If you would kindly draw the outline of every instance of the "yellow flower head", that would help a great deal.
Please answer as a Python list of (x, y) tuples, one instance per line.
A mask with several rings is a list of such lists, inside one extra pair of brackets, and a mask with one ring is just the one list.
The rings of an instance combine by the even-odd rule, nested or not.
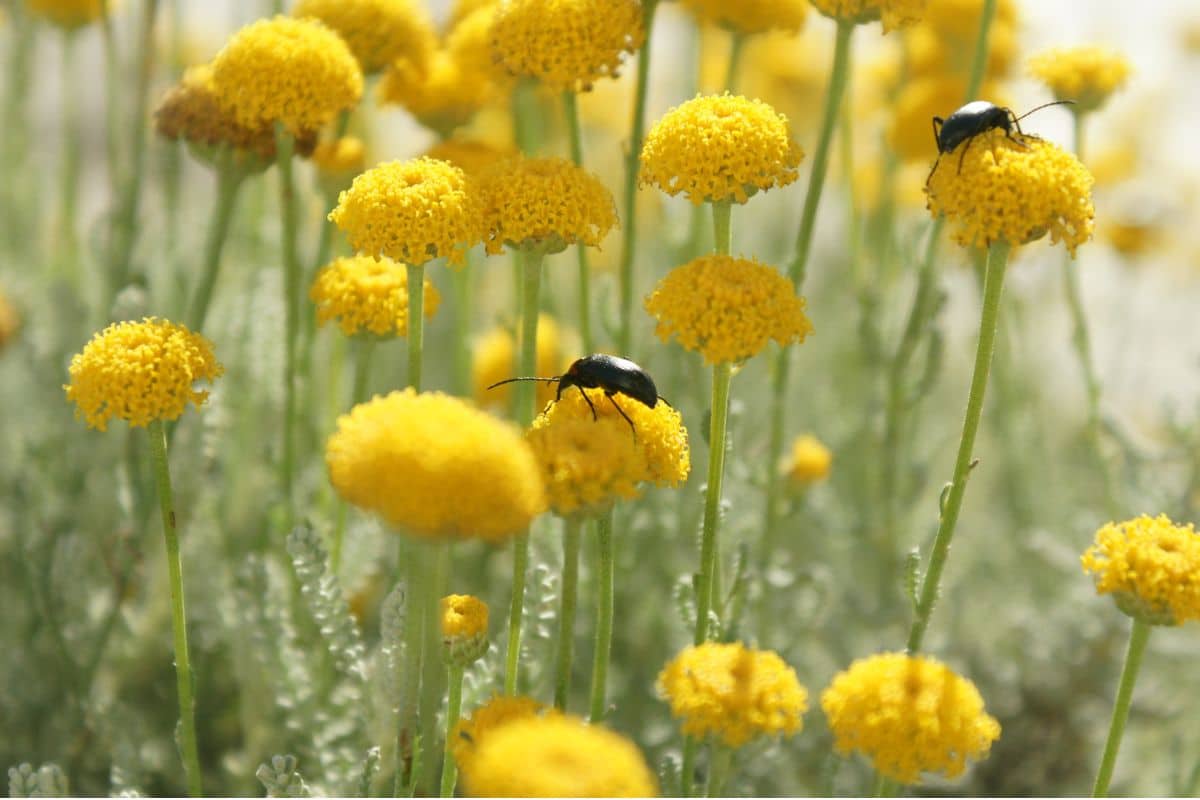
[[(475, 402), (481, 407), (506, 408), (510, 405), (513, 386), (509, 384), (489, 389), (493, 384), (516, 376), (516, 345), (514, 336), (508, 327), (498, 326), (482, 336), (474, 346), (472, 373)], [(544, 313), (538, 316), (536, 350), (536, 372), (540, 377), (560, 374), (569, 363), (564, 347), (566, 334), (554, 318)], [(536, 402), (539, 407), (543, 407), (555, 398), (556, 384), (541, 382), (536, 384)]]
[(502, 148), (480, 140), (456, 137), (451, 137), (437, 142), (425, 152), (426, 157), (445, 161), (459, 167), (469, 176), (477, 176), (487, 168), (500, 161), (512, 158), (517, 155), (516, 149), (511, 147)]
[(468, 795), (489, 797), (648, 797), (656, 794), (656, 782), (641, 753), (631, 741), (599, 725), (590, 725), (572, 715), (556, 715), (527, 717), (509, 722), (488, 734), (463, 766), (464, 787)]
[(700, 740), (712, 734), (731, 748), (740, 748), (756, 738), (783, 735), (790, 736), (802, 730), (802, 716), (807, 709), (807, 690), (799, 683), (794, 671), (775, 652), (749, 649), (739, 642), (727, 643), (707, 642), (698, 646), (687, 647), (660, 672), (657, 681), (657, 692), (670, 703), (672, 715), (681, 719), (682, 733)]
[(411, 0), (299, 0), (293, 10), (293, 16), (316, 18), (337, 33), (346, 43), (366, 74), (376, 73), (397, 59), (404, 59), (422, 66), (436, 46), (436, 34), (431, 20), (422, 5)]
[(140, 322), (116, 322), (95, 335), (79, 354), (74, 356), (69, 367), (70, 383), (64, 386), (67, 399), (77, 405), (76, 418), (83, 418), (88, 426), (104, 431), (111, 417), (123, 418), (133, 427), (144, 427), (155, 420), (175, 420), (181, 416), (189, 402), (198, 407), (208, 398), (208, 391), (193, 388), (197, 381), (213, 381), (223, 373), (223, 367), (216, 361), (211, 344), (206, 338), (189, 330), (185, 326), (154, 318), (147, 318)]
[(805, 313), (805, 299), (796, 295), (792, 282), (777, 270), (754, 260), (721, 255), (710, 255), (697, 258), (670, 271), (645, 300), (645, 309), (657, 320), (656, 333), (664, 342), (675, 336), (683, 348), (701, 353), (707, 363), (740, 362), (758, 354), (772, 338), (782, 346), (803, 341), (814, 328)]
[(832, 19), (860, 24), (881, 20), (884, 33), (915, 22), (919, 21), (924, 13), (927, 0), (809, 0), (818, 12)]
[(341, 193), (337, 207), (329, 214), (329, 219), (345, 232), (352, 247), (358, 252), (374, 256), (385, 256), (407, 264), (420, 265), (431, 259), (446, 256), (451, 263), (461, 263), (464, 251), (480, 240), (480, 208), (474, 189), (461, 169), (445, 162), (427, 158), (419, 158), (404, 162), (394, 161), (381, 164), (356, 177), (351, 188)]
[(1035, 56), (1029, 62), (1030, 73), (1045, 84), (1052, 92), (1057, 100), (1073, 100), (1076, 104), (1071, 108), (1078, 113), (1099, 109), (1113, 93), (1125, 84), (1131, 72), (1131, 65), (1123, 55), (1101, 46), (1085, 46), (1069, 48), (1056, 48)]
[(337, 429), (326, 445), (326, 462), (333, 486), (345, 501), (379, 515), (393, 527), (420, 537), (461, 539), (478, 538), (497, 544), (523, 531), (546, 504), (536, 460), (517, 429), (460, 400), (440, 393), (417, 393), (410, 387), (360, 404), (338, 419)]
[(80, 28), (100, 19), (106, 13), (106, 3), (102, 0), (26, 0), (25, 6), (32, 14), (39, 16), (60, 27), (69, 30)]
[(1200, 536), (1192, 524), (1176, 525), (1164, 514), (1157, 517), (1142, 516), (1120, 523), (1110, 523), (1097, 530), (1094, 543), (1082, 556), (1083, 570), (1093, 574), (1098, 594), (1113, 594), (1119, 608), (1127, 614), (1152, 624), (1173, 625), (1200, 619)]
[(683, 191), (693, 204), (729, 200), (744, 203), (756, 191), (785, 186), (796, 180), (803, 152), (790, 138), (786, 119), (764, 102), (727, 94), (699, 96), (668, 111), (652, 128), (646, 138), (641, 155), (640, 184), (650, 184), (673, 196)]
[(419, 122), (443, 137), (449, 136), (453, 130), (469, 122), (478, 111), (493, 98), (493, 86), (486, 78), (464, 67), (446, 51), (440, 50), (433, 54), (427, 67), (421, 70), (403, 59), (396, 62), (384, 72), (378, 91), (381, 103), (400, 105), (410, 112)]
[[(986, 0), (928, 0), (921, 17), (920, 28), (931, 28), (952, 39), (973, 45), (978, 34), (979, 20)], [(1019, 20), (1017, 0), (998, 0), (995, 5), (995, 14), (989, 36), (998, 28), (1011, 29), (1015, 28)]]
[[(966, 87), (966, 79), (956, 75), (939, 75), (907, 81), (900, 90), (894, 102), (888, 129), (888, 142), (894, 152), (905, 162), (932, 162), (938, 154), (938, 146), (931, 129), (930, 120), (935, 116), (944, 116), (961, 106)], [(997, 105), (1006, 105), (1006, 97), (996, 85), (985, 82), (979, 96), (991, 98)], [(953, 164), (957, 169), (957, 159)]]
[[(742, 56), (744, 60), (739, 80), (746, 96), (762, 99), (788, 120), (789, 131), (799, 137), (801, 131), (814, 131), (819, 123), (820, 112), (828, 81), (828, 54), (830, 48), (822, 31), (808, 29), (800, 34), (774, 31), (756, 36), (753, 45), (744, 49)], [(727, 57), (717, 67), (713, 81), (702, 85), (721, 88), (727, 63)]]
[(1, 287), (0, 290), (0, 351), (4, 350), (15, 337), (20, 325), (20, 318)]
[[(980, 2), (973, 0), (976, 8), (967, 13), (972, 24), (971, 31), (947, 31), (927, 15), (921, 22), (906, 29), (904, 33), (905, 53), (909, 78), (935, 79), (940, 78), (957, 78), (963, 81), (963, 90), (949, 107), (955, 108), (962, 104), (965, 93), (965, 78), (971, 68), (977, 33), (976, 27), (981, 13)], [(1011, 72), (1018, 53), (1018, 30), (1014, 24), (1004, 24), (997, 18), (989, 31), (987, 59), (984, 72), (984, 81), (997, 81)], [(993, 94), (980, 90), (976, 96), (995, 98)]]
[(460, 718), (450, 735), (450, 748), (456, 764), (462, 770), (466, 770), (466, 765), (481, 743), (493, 732), (506, 724), (519, 719), (532, 718), (545, 714), (554, 714), (558, 712), (529, 697), (497, 694), (467, 717)]
[(470, 595), (449, 595), (440, 600), (440, 620), (445, 656), (448, 662), (455, 665), (465, 667), (482, 657), (488, 649), (488, 605), (478, 598)]
[(360, 138), (353, 136), (343, 136), (336, 139), (325, 139), (316, 144), (310, 160), (322, 176), (347, 180), (365, 169), (366, 157), (365, 144)]
[(642, 45), (644, 38), (642, 5), (636, 0), (505, 0), (497, 5), (491, 33), (493, 55), (512, 75), (534, 77), (549, 89), (556, 91), (588, 91), (595, 80), (616, 75), (626, 53), (632, 53)]
[(933, 658), (896, 653), (883, 653), (855, 661), (846, 671), (839, 673), (821, 695), (821, 705), (835, 738), (835, 749), (844, 755), (856, 750), (867, 756), (881, 775), (904, 784), (917, 784), (923, 772), (938, 772), (952, 779), (962, 774), (968, 761), (985, 758), (1000, 733), (1000, 724), (985, 712), (983, 700), (974, 684)]
[(1001, 239), (1015, 246), (1035, 240), (1050, 232), (1052, 244), (1062, 240), (1071, 254), (1092, 235), (1094, 212), (1091, 198), (1092, 176), (1075, 157), (1047, 141), (1026, 134), (1020, 142), (1008, 138), (1003, 130), (994, 129), (975, 137), (964, 157), (958, 148), (943, 156), (929, 179), (926, 191), (928, 206), (933, 215), (945, 214), (954, 225), (953, 238), (963, 246), (984, 248)]
[(549, 253), (558, 252), (577, 242), (597, 248), (605, 236), (617, 223), (615, 205), (612, 195), (599, 178), (567, 160), (554, 157), (533, 158), (520, 157), (497, 163), (480, 174), (479, 179), (488, 254), (500, 253), (504, 245), (511, 247), (541, 246)]
[(353, 108), (362, 96), (363, 76), (357, 61), (341, 37), (316, 20), (277, 16), (252, 23), (238, 31), (217, 55), (213, 63), (213, 86), (219, 102), (245, 127), (255, 128), (281, 121), (293, 134), (319, 129), (341, 111)]
[(456, 21), (445, 37), (444, 44), (446, 52), (457, 62), (464, 71), (476, 75), (480, 81), (492, 84), (492, 102), (502, 101), (504, 93), (510, 89), (514, 83), (513, 77), (495, 60), (492, 50), (492, 27), (497, 11), (497, 4), (489, 3), (473, 10)]
[[(381, 337), (408, 336), (408, 288), (406, 267), (386, 258), (377, 260), (369, 256), (356, 256), (337, 259), (319, 270), (308, 295), (316, 306), (318, 324), (322, 325), (331, 320), (336, 320), (340, 329), (347, 337), (366, 332)], [(424, 283), (423, 309), (425, 318), (432, 318), (440, 305), (440, 293), (426, 277)]]
[(796, 438), (793, 443), (791, 456), (786, 466), (786, 474), (797, 485), (804, 486), (828, 478), (832, 461), (832, 452), (818, 439), (808, 433)]
[(683, 5), (700, 20), (746, 35), (763, 33), (770, 30), (780, 30), (795, 33), (802, 29), (807, 18), (808, 0), (744, 0), (744, 2), (732, 3), (727, 0), (683, 0)]

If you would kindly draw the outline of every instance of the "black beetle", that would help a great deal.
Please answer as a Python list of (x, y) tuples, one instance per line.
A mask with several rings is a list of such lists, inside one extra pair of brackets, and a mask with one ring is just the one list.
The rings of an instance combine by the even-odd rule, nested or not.
[(661, 398), (651, 377), (641, 367), (631, 360), (605, 354), (592, 354), (574, 361), (563, 375), (549, 377), (515, 377), (492, 384), (488, 389), (516, 381), (532, 381), (557, 382), (556, 403), (565, 389), (574, 386), (579, 388), (592, 413), (594, 421), (598, 417), (593, 403), (583, 390), (587, 388), (601, 388), (612, 404), (637, 434), (633, 422), (614, 399), (615, 394), (623, 394), (653, 409)]
[(935, 116), (931, 119), (938, 155), (927, 179), (926, 185), (940, 162), (941, 155), (952, 152), (960, 143), (966, 142), (958, 166), (959, 174), (967, 151), (975, 137), (991, 129), (998, 128), (1004, 130), (1007, 138), (1024, 146), (1023, 139), (1012, 136), (1014, 127), (1019, 137), (1025, 136), (1018, 122), (1038, 110), (1054, 105), (1075, 103), (1070, 100), (1060, 100), (1038, 106), (1018, 117), (1010, 108), (999, 106), (987, 101), (977, 100), (965, 104), (945, 119)]

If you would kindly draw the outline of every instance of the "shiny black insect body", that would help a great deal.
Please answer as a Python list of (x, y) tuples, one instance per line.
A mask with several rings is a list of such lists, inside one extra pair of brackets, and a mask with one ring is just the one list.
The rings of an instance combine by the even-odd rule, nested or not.
[[(1024, 134), (1018, 122), (1041, 108), (1061, 104), (1071, 104), (1075, 101), (1062, 100), (1040, 105), (1018, 117), (1010, 108), (995, 105), (987, 101), (977, 100), (965, 104), (945, 119), (936, 116), (931, 119), (938, 155), (927, 179), (926, 184), (936, 169), (942, 155), (949, 153), (965, 142), (959, 161), (958, 170), (960, 174), (963, 160), (974, 138), (990, 129), (1001, 128), (1008, 139), (1024, 146)], [(1013, 136), (1014, 128), (1017, 135)]]
[(653, 409), (661, 398), (651, 377), (639, 365), (625, 358), (603, 354), (593, 354), (581, 358), (572, 363), (564, 374), (551, 377), (515, 377), (492, 384), (488, 389), (516, 381), (531, 381), (558, 382), (555, 401), (560, 399), (564, 390), (572, 386), (578, 387), (592, 412), (593, 420), (597, 418), (596, 409), (584, 389), (597, 388), (603, 389), (608, 399), (636, 433), (633, 422), (616, 401), (614, 395), (623, 394)]

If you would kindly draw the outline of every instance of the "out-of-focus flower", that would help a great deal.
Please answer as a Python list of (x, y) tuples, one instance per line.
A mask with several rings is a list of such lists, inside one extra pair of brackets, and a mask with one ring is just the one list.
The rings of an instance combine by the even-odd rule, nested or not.
[(87, 25), (98, 20), (105, 15), (107, 6), (106, 0), (25, 0), (26, 7), (31, 13), (67, 30), (73, 30)]
[[(507, 408), (511, 401), (512, 385), (508, 384), (488, 390), (488, 387), (514, 376), (517, 358), (515, 337), (509, 327), (499, 326), (482, 335), (474, 347), (472, 373), (475, 402), (482, 407)], [(550, 376), (562, 373), (573, 358), (567, 358), (566, 333), (555, 319), (546, 313), (538, 316), (536, 348), (536, 371), (539, 376)], [(542, 408), (554, 399), (556, 392), (555, 383), (540, 382), (536, 386), (536, 405)]]
[(797, 33), (803, 28), (808, 12), (808, 0), (746, 0), (733, 4), (725, 0), (682, 0), (682, 4), (702, 22), (711, 23), (745, 35), (764, 33), (771, 30), (776, 30)]
[(515, 157), (518, 151), (512, 147), (499, 147), (484, 141), (462, 137), (451, 137), (437, 142), (426, 151), (425, 157), (446, 161), (460, 168), (469, 176), (477, 176), (487, 168), (501, 161)]
[(1077, 114), (1099, 109), (1112, 94), (1126, 83), (1131, 72), (1131, 65), (1124, 55), (1094, 44), (1069, 48), (1055, 48), (1030, 58), (1029, 69), (1032, 75), (1044, 83), (1052, 92), (1057, 100), (1070, 100), (1075, 103), (1068, 107)]
[(884, 33), (920, 20), (925, 10), (927, 0), (809, 0), (818, 12), (833, 19), (858, 24), (866, 24), (877, 20), (881, 21)]
[[(369, 256), (356, 256), (336, 259), (319, 271), (308, 294), (316, 306), (318, 325), (335, 320), (342, 332), (348, 336), (366, 333), (381, 337), (408, 336), (408, 288), (406, 267), (386, 258), (376, 259)], [(425, 277), (423, 307), (425, 318), (432, 318), (440, 305), (440, 295), (429, 279)]]
[(482, 657), (488, 649), (488, 626), (489, 610), (487, 604), (475, 596), (467, 595), (447, 595), (440, 600), (440, 622), (445, 656), (448, 662), (456, 666), (465, 667)]
[(322, 191), (328, 196), (334, 197), (349, 186), (354, 177), (364, 171), (366, 162), (366, 151), (364, 142), (356, 136), (344, 136), (334, 139), (324, 139), (317, 143), (311, 154), (310, 161), (316, 169)]
[(790, 457), (785, 466), (785, 472), (794, 485), (805, 486), (826, 479), (829, 474), (832, 462), (833, 454), (821, 441), (811, 434), (804, 434), (794, 440)]
[(1083, 572), (1093, 574), (1098, 594), (1112, 594), (1119, 608), (1125, 613), (1150, 624), (1175, 625), (1200, 619), (1200, 536), (1192, 524), (1176, 525), (1164, 514), (1154, 517), (1145, 515), (1120, 523), (1110, 523), (1098, 529), (1093, 545), (1082, 555)]
[(435, 47), (437, 38), (431, 19), (422, 5), (412, 0), (298, 0), (293, 10), (293, 16), (316, 18), (341, 36), (359, 62), (364, 73), (371, 74), (378, 72), (399, 58), (422, 67)]
[[(938, 154), (938, 147), (929, 121), (935, 116), (945, 117), (961, 106), (966, 89), (966, 79), (958, 75), (922, 78), (906, 83), (897, 96), (888, 129), (888, 143), (903, 161), (931, 163)], [(998, 105), (1006, 105), (1007, 99), (1000, 86), (985, 83), (979, 94)]]
[(462, 771), (478, 748), (491, 733), (508, 723), (520, 719), (559, 713), (530, 697), (518, 695), (514, 696), (497, 694), (470, 715), (459, 719), (450, 735), (450, 749), (456, 763)]
[(2, 287), (0, 287), (0, 351), (3, 351), (16, 336), (20, 326), (20, 319), (16, 310), (10, 302)]
[(444, 137), (448, 136), (457, 128), (467, 123), (492, 98), (493, 86), (485, 77), (466, 69), (446, 51), (438, 50), (431, 57), (426, 67), (419, 68), (403, 60), (396, 61), (384, 74), (378, 89), (380, 101), (401, 106), (411, 113), (420, 123)]

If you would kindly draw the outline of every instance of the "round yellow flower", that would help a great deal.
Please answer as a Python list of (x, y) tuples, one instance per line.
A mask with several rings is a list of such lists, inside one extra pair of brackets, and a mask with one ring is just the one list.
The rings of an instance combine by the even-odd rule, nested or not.
[(422, 5), (411, 0), (298, 0), (293, 10), (293, 16), (316, 18), (340, 35), (359, 62), (364, 73), (373, 74), (400, 58), (422, 66), (435, 48), (437, 37), (431, 19)]
[(480, 207), (473, 189), (462, 170), (448, 163), (427, 158), (420, 158), (404, 162), (394, 161), (378, 165), (355, 178), (351, 188), (341, 193), (337, 207), (329, 214), (329, 219), (345, 232), (352, 247), (362, 254), (388, 257), (406, 264), (421, 265), (431, 259), (444, 256), (452, 263), (461, 263), (464, 251), (480, 240)]
[[(831, 49), (821, 31), (809, 29), (801, 34), (774, 31), (757, 36), (752, 46), (745, 48), (742, 56), (744, 60), (739, 82), (746, 96), (760, 98), (787, 118), (790, 132), (815, 131), (820, 119), (822, 103), (828, 84), (828, 55)], [(723, 86), (726, 59), (720, 66), (716, 83), (706, 85)]]
[[(319, 271), (308, 294), (316, 306), (318, 324), (322, 325), (331, 320), (336, 320), (341, 331), (349, 336), (366, 332), (381, 337), (408, 336), (408, 288), (406, 267), (386, 258), (378, 260), (367, 255), (335, 259)], [(431, 319), (440, 305), (440, 294), (427, 277), (424, 282), (424, 316)]]
[[(474, 346), (472, 371), (475, 402), (482, 407), (509, 408), (513, 386), (508, 384), (491, 389), (487, 388), (499, 382), (516, 376), (516, 341), (509, 327), (499, 326), (484, 334)], [(543, 313), (538, 316), (536, 350), (536, 371), (539, 376), (560, 375), (574, 358), (567, 359), (565, 345), (566, 333), (553, 317)], [(543, 407), (555, 398), (556, 384), (540, 382), (535, 385), (537, 407)]]
[(802, 716), (807, 709), (807, 691), (799, 682), (794, 671), (775, 652), (749, 649), (739, 642), (727, 643), (707, 642), (698, 646), (687, 647), (660, 672), (656, 684), (659, 694), (669, 702), (673, 716), (681, 719), (683, 734), (699, 739), (714, 735), (729, 747), (740, 748), (756, 738), (781, 735), (790, 736), (802, 730)]
[(582, 719), (567, 715), (528, 717), (509, 722), (488, 734), (463, 767), (464, 786), (468, 795), (498, 797), (647, 797), (657, 793), (655, 779), (638, 748), (629, 740), (600, 726), (586, 724)]
[[(937, 157), (938, 149), (930, 124), (933, 116), (945, 117), (961, 106), (966, 87), (966, 79), (956, 75), (925, 77), (906, 82), (895, 99), (888, 128), (888, 142), (892, 149), (905, 162), (923, 161), (927, 164)], [(1006, 105), (1006, 98), (997, 86), (985, 83), (979, 95), (990, 98), (998, 105)]]
[(491, 84), (492, 102), (503, 101), (503, 97), (511, 88), (514, 83), (513, 77), (495, 60), (492, 50), (492, 27), (498, 7), (497, 3), (489, 3), (473, 10), (456, 21), (445, 37), (444, 44), (445, 50), (464, 71), (475, 75), (479, 81)]
[(549, 253), (558, 252), (577, 242), (597, 248), (605, 236), (617, 223), (615, 205), (612, 195), (599, 178), (566, 159), (553, 157), (535, 158), (519, 157), (494, 164), (479, 175), (484, 224), (487, 231), (485, 245), (488, 253), (499, 253), (505, 245), (510, 247), (541, 246)]
[(478, 598), (470, 595), (449, 595), (440, 600), (440, 621), (445, 657), (449, 663), (465, 667), (482, 657), (488, 649), (488, 620), (489, 610), (487, 604)]
[(791, 456), (786, 466), (786, 473), (794, 483), (803, 486), (828, 478), (832, 461), (832, 453), (819, 439), (807, 433), (794, 439)]
[(193, 388), (197, 381), (213, 381), (223, 373), (223, 367), (216, 361), (211, 343), (185, 326), (154, 318), (147, 318), (140, 322), (116, 322), (95, 335), (79, 354), (74, 356), (69, 367), (70, 383), (64, 386), (67, 399), (77, 404), (76, 417), (83, 418), (88, 426), (103, 431), (112, 417), (126, 420), (132, 427), (144, 427), (155, 420), (175, 420), (181, 416), (189, 402), (198, 407), (208, 398), (208, 391)]
[[(986, 0), (928, 0), (921, 17), (920, 24), (907, 31), (906, 35), (918, 28), (931, 28), (953, 40), (973, 46), (978, 34), (980, 15), (983, 10)], [(1019, 21), (1019, 12), (1017, 0), (999, 0), (995, 4), (995, 12), (989, 36), (998, 29), (1014, 29)]]
[(294, 134), (317, 129), (330, 122), (337, 113), (354, 107), (362, 96), (363, 76), (357, 61), (345, 43), (337, 34), (316, 20), (279, 16), (254, 22), (238, 31), (213, 60), (213, 86), (219, 102), (232, 113), (240, 124), (252, 128), (281, 122)]
[(744, 203), (756, 191), (785, 186), (796, 180), (803, 152), (790, 138), (786, 119), (765, 103), (727, 94), (699, 96), (668, 111), (652, 128), (646, 138), (641, 155), (640, 184), (650, 184), (673, 196), (683, 191), (693, 204), (729, 200)]
[(1, 287), (0, 290), (0, 351), (4, 350), (15, 337), (20, 325), (20, 318)]
[(366, 155), (365, 144), (360, 138), (353, 136), (344, 136), (336, 139), (326, 139), (317, 143), (311, 155), (311, 161), (318, 171), (324, 175), (337, 178), (356, 175), (365, 169)]
[(941, 773), (950, 779), (962, 775), (968, 761), (984, 759), (1000, 733), (1000, 724), (985, 712), (983, 700), (974, 684), (933, 658), (896, 653), (883, 653), (853, 662), (849, 669), (838, 674), (821, 695), (821, 705), (835, 738), (835, 749), (844, 755), (857, 750), (868, 757), (879, 774), (904, 784), (918, 784), (922, 773)]
[(107, 3), (102, 0), (26, 0), (25, 5), (29, 12), (44, 19), (62, 28), (70, 30), (82, 27), (98, 20), (105, 15)]
[(796, 295), (793, 284), (777, 270), (757, 261), (723, 255), (710, 255), (697, 258), (670, 271), (645, 300), (645, 309), (657, 320), (656, 333), (664, 342), (675, 336), (683, 348), (701, 353), (707, 363), (740, 362), (758, 354), (772, 338), (782, 346), (803, 341), (814, 328), (804, 312), (805, 299)]
[(497, 544), (526, 529), (533, 517), (545, 509), (545, 495), (533, 453), (516, 428), (456, 398), (439, 393), (417, 394), (411, 387), (358, 405), (337, 420), (337, 429), (326, 445), (326, 462), (333, 486), (345, 501), (381, 516), (388, 525), (423, 538), (481, 539)]
[(832, 19), (861, 24), (881, 20), (884, 34), (903, 26), (919, 21), (924, 13), (927, 0), (809, 0), (817, 11)]
[(942, 156), (926, 187), (928, 208), (934, 216), (945, 214), (954, 225), (953, 238), (963, 246), (983, 248), (1001, 239), (1014, 246), (1033, 241), (1050, 232), (1052, 244), (1062, 240), (1071, 254), (1092, 235), (1094, 212), (1091, 198), (1092, 176), (1074, 156), (1042, 139), (1027, 134), (1018, 142), (1006, 136), (1004, 130), (994, 129), (975, 137), (964, 157), (958, 148)]
[(642, 5), (636, 0), (507, 0), (497, 5), (491, 33), (493, 55), (512, 75), (533, 77), (553, 91), (588, 91), (595, 80), (616, 75), (626, 53), (632, 53), (642, 45), (644, 38)]
[[(971, 69), (981, 9), (980, 0), (972, 0), (977, 8), (969, 12), (970, 31), (947, 30), (928, 16), (919, 23), (904, 30), (905, 53), (909, 78), (957, 78), (962, 81), (963, 90), (950, 107), (955, 109), (962, 104), (965, 93), (965, 78)], [(1011, 72), (1018, 53), (1018, 31), (1015, 24), (1005, 24), (997, 17), (989, 31), (987, 59), (984, 72), (984, 81), (994, 81), (1006, 76)], [(982, 90), (976, 96), (994, 99), (994, 95)]]
[(1120, 523), (1110, 523), (1097, 530), (1094, 543), (1082, 556), (1083, 570), (1093, 574), (1098, 594), (1113, 594), (1119, 608), (1129, 615), (1152, 624), (1173, 625), (1200, 619), (1200, 536), (1192, 524), (1176, 525), (1165, 515), (1154, 517), (1145, 515)]
[(456, 763), (462, 771), (481, 743), (493, 732), (506, 724), (519, 719), (531, 718), (546, 714), (554, 714), (558, 712), (529, 697), (497, 694), (467, 717), (460, 718), (450, 735), (450, 749)]
[(485, 77), (463, 67), (448, 52), (439, 50), (432, 55), (427, 68), (420, 69), (403, 60), (396, 62), (384, 72), (378, 91), (381, 103), (400, 105), (412, 114), (418, 121), (444, 138), (457, 128), (468, 123), (479, 110), (492, 99), (493, 86)]
[(1030, 73), (1045, 84), (1052, 92), (1057, 100), (1072, 100), (1076, 104), (1070, 108), (1079, 113), (1094, 110), (1102, 106), (1114, 92), (1125, 84), (1131, 72), (1131, 65), (1124, 56), (1107, 48), (1087, 45), (1071, 48), (1056, 48), (1035, 56), (1029, 62)]
[(683, 0), (683, 5), (701, 21), (711, 23), (742, 34), (757, 34), (772, 30), (780, 30), (795, 33), (802, 29), (807, 18), (808, 0), (747, 0), (733, 4), (725, 0)]
[(501, 161), (515, 157), (517, 153), (516, 149), (511, 147), (502, 148), (480, 140), (456, 137), (451, 137), (437, 142), (426, 151), (425, 156), (450, 163), (460, 168), (469, 176), (477, 176), (487, 168)]

